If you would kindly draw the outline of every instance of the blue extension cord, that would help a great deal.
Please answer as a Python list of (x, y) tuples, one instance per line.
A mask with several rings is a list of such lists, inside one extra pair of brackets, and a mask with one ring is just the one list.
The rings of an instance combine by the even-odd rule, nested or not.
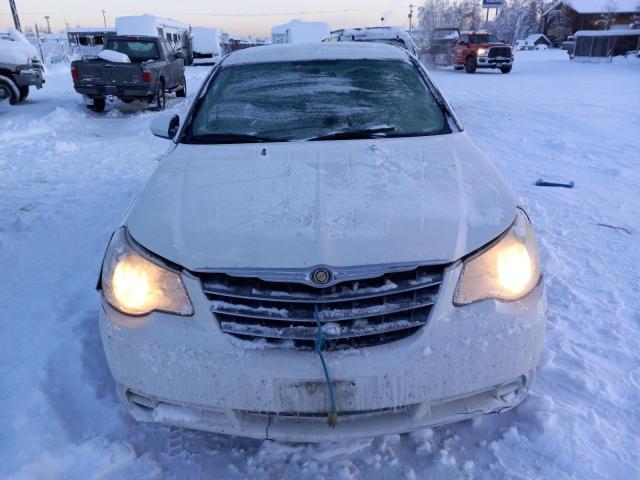
[(319, 355), (322, 365), (327, 386), (330, 406), (328, 414), (327, 422), (331, 429), (337, 425), (337, 416), (334, 393), (330, 377), (322, 351), (323, 349), (326, 338), (321, 325), (318, 305), (316, 302), (314, 310), (314, 318), (317, 326), (317, 330), (314, 347), (314, 351)]

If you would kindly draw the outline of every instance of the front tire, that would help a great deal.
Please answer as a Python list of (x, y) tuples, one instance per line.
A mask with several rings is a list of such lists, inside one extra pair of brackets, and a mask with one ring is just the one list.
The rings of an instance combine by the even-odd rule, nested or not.
[(16, 86), (12, 84), (10, 79), (0, 79), (0, 90), (2, 90), (2, 94), (0, 98), (7, 99), (9, 100), (10, 105), (16, 105), (20, 100), (19, 94), (16, 93)]
[(29, 86), (22, 86), (18, 88), (20, 93), (19, 98), (19, 102), (21, 102), (25, 100), (28, 96), (30, 91)]
[(465, 69), (466, 73), (471, 74), (475, 73), (477, 69), (477, 61), (475, 57), (471, 56), (468, 56), (465, 62)]
[(183, 76), (182, 81), (182, 88), (178, 89), (176, 92), (176, 96), (180, 98), (182, 98), (186, 97), (187, 93), (187, 87), (186, 80)]
[(166, 94), (164, 81), (161, 80), (159, 84), (158, 90), (155, 96), (155, 105), (154, 110), (159, 111), (164, 111), (166, 107)]
[(504, 65), (500, 67), (500, 69), (501, 73), (506, 74), (510, 73), (512, 69), (512, 65)]

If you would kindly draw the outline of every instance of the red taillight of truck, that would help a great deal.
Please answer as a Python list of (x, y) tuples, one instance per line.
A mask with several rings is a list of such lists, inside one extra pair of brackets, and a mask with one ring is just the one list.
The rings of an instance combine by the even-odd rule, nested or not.
[(151, 71), (149, 70), (143, 69), (142, 72), (142, 81), (145, 83), (150, 83), (152, 80)]
[(79, 76), (78, 71), (76, 67), (71, 67), (71, 75), (74, 82), (78, 80)]

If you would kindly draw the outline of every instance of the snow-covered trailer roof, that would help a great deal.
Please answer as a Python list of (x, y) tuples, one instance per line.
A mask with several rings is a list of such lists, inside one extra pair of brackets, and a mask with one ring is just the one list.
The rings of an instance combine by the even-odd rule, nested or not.
[(206, 53), (221, 54), (221, 45), (220, 47), (221, 37), (220, 32), (218, 29), (206, 27), (192, 27), (191, 31), (193, 39), (192, 45), (195, 52)]
[(118, 35), (133, 35), (158, 36), (158, 28), (172, 28), (182, 30), (189, 30), (190, 26), (172, 19), (158, 17), (148, 14), (137, 16), (124, 16), (116, 18), (116, 30)]
[(282, 44), (253, 47), (233, 52), (222, 62), (222, 66), (230, 66), (257, 63), (269, 63), (293, 61), (336, 60), (368, 59), (377, 60), (402, 60), (409, 61), (409, 56), (405, 50), (389, 45), (381, 44), (350, 42), (326, 42), (322, 43)]
[[(274, 26), (271, 30), (274, 43), (282, 43), (284, 42), (291, 43), (319, 42), (329, 36), (329, 25), (325, 22), (311, 22), (294, 19), (287, 23)], [(277, 41), (276, 37), (284, 37), (284, 41)]]
[(548, 8), (544, 12), (542, 15), (545, 16), (551, 11), (560, 5), (563, 4), (571, 8), (578, 13), (585, 14), (589, 14), (606, 13), (610, 11), (618, 13), (631, 13), (639, 11), (638, 0), (561, 0), (554, 3)]

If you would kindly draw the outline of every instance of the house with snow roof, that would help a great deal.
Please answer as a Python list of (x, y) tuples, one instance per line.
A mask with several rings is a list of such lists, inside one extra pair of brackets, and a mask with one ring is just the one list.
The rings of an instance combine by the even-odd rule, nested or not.
[(640, 25), (640, 0), (559, 0), (554, 3), (542, 13), (545, 24), (544, 33), (556, 43), (560, 42), (578, 31), (591, 30), (630, 29)]

